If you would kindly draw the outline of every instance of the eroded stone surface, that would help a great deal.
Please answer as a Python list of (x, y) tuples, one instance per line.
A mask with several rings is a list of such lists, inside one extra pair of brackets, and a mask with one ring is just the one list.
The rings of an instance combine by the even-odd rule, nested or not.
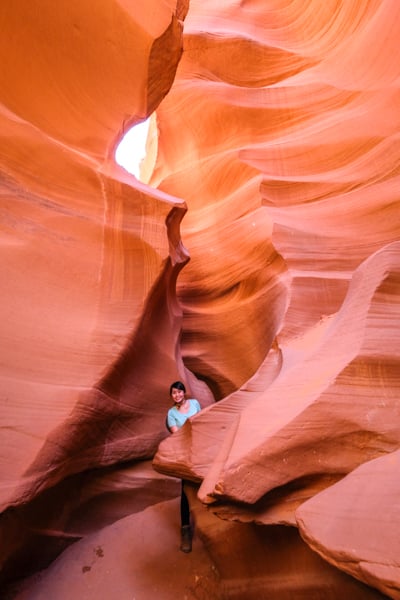
[[(243, 405), (243, 392), (221, 402), (195, 418), (179, 435), (165, 441), (158, 451), (167, 453), (170, 446), (176, 473), (186, 477), (188, 473), (179, 467), (185, 462), (196, 469), (196, 457), (208, 452), (209, 462), (215, 460), (215, 466), (196, 473), (207, 478), (199, 493), (205, 502), (218, 498), (254, 503), (270, 491), (300, 479), (325, 475), (339, 477), (371, 458), (396, 449), (400, 442), (399, 417), (400, 407), (396, 387), (399, 360), (398, 331), (398, 298), (391, 298), (391, 292), (398, 282), (400, 244), (395, 243), (368, 259), (356, 272), (341, 310), (329, 320), (320, 325), (319, 331), (289, 347), (282, 347), (283, 361), (280, 372), (265, 391), (253, 393), (247, 404)], [(355, 381), (361, 384), (355, 401), (352, 390)], [(222, 415), (222, 422), (211, 425), (213, 414)], [(366, 369), (368, 372), (368, 387), (361, 386)], [(236, 414), (229, 410), (230, 404), (237, 405)], [(228, 418), (224, 417), (223, 408), (226, 402)], [(214, 445), (207, 443), (214, 432)], [(189, 444), (189, 435), (195, 441)], [(162, 461), (168, 463), (168, 455)], [(314, 377), (309, 376), (314, 368)], [(380, 347), (377, 353), (378, 338)], [(156, 455), (155, 466), (159, 459)]]
[[(181, 339), (192, 368), (211, 380), (222, 398), (218, 404), (197, 417), (176, 437), (163, 441), (153, 463), (157, 468), (202, 482), (198, 496), (222, 517), (247, 521), (295, 524), (295, 510), (308, 498), (330, 486), (363, 463), (400, 447), (398, 387), (399, 383), (399, 247), (397, 139), (399, 124), (397, 107), (399, 69), (391, 59), (400, 27), (399, 5), (380, 1), (352, 3), (310, 3), (306, 10), (296, 11), (296, 3), (242, 3), (239, 11), (233, 5), (193, 2), (186, 23), (185, 50), (173, 88), (158, 109), (160, 158), (152, 180), (162, 189), (187, 199), (189, 211), (182, 225), (183, 238), (193, 250), (193, 259), (178, 278), (188, 334)], [(253, 233), (250, 224), (260, 224), (284, 260), (288, 271), (276, 271), (282, 290), (272, 300), (268, 329), (277, 346), (262, 359), (255, 375), (251, 371), (251, 340), (267, 339), (249, 323), (240, 343), (231, 346), (237, 362), (221, 359), (221, 350), (213, 351), (226, 338), (235, 339), (237, 320), (230, 311), (230, 292), (239, 290), (249, 271), (236, 272), (236, 252), (244, 234), (247, 243)], [(229, 292), (216, 298), (210, 285), (201, 296), (190, 295), (202, 272)], [(181, 107), (177, 123), (184, 155), (166, 141), (171, 139), (174, 106)], [(226, 255), (226, 279), (239, 287), (231, 288), (219, 276), (219, 264), (211, 257), (217, 247)], [(243, 234), (226, 238), (227, 218), (244, 225)], [(238, 392), (229, 385), (242, 377), (243, 381)], [(249, 253), (250, 268), (259, 268)], [(222, 211), (229, 198), (229, 217)], [(200, 330), (202, 322), (208, 325), (207, 333)], [(246, 56), (258, 57), (248, 65)], [(213, 211), (204, 211), (204, 201)]]
[(398, 500), (400, 492), (399, 476), (400, 452), (397, 451), (363, 464), (338, 483), (327, 489), (306, 502), (297, 510), (296, 515), (301, 534), (310, 546), (329, 562), (365, 582), (379, 589), (390, 597), (396, 599), (400, 598), (400, 549), (398, 531), (396, 525), (399, 521), (400, 509)]
[[(200, 483), (199, 498), (226, 521), (220, 541), (209, 542), (224, 576), (228, 598), (236, 593), (233, 555), (224, 554), (225, 534), (233, 524), (240, 556), (246, 556), (255, 539), (260, 550), (271, 538), (283, 551), (272, 557), (279, 577), (283, 563), (298, 545), (320, 574), (332, 568), (309, 550), (295, 530), (272, 526), (297, 523), (295, 514), (339, 487), (341, 478), (378, 456), (393, 456), (399, 446), (399, 289), (398, 110), (400, 6), (396, 0), (325, 1), (249, 0), (220, 3), (209, 0), (150, 2), (137, 7), (127, 0), (104, 0), (94, 13), (90, 4), (44, 4), (40, 13), (26, 1), (1, 6), (0, 126), (2, 293), (1, 410), (0, 507), (31, 505), (53, 486), (68, 486), (68, 477), (125, 461), (150, 459), (166, 433), (164, 422), (169, 382), (180, 377), (206, 409), (179, 433), (161, 442), (153, 464), (158, 470)], [(127, 127), (145, 118), (155, 107), (158, 138), (144, 171), (151, 187), (143, 185), (113, 164), (113, 150)], [(397, 546), (386, 532), (387, 545), (380, 548), (380, 562), (363, 562), (363, 537), (358, 542), (357, 556), (363, 566), (355, 575), (389, 596), (397, 593), (398, 572), (390, 561)], [(239, 590), (255, 576), (256, 593), (278, 590), (259, 563), (255, 571), (248, 562), (241, 563)], [(353, 577), (334, 574), (336, 597), (364, 587)], [(307, 580), (296, 572), (291, 593), (311, 592)], [(152, 502), (145, 483), (138, 482), (138, 507)], [(213, 541), (213, 523), (204, 518), (202, 536)], [(326, 558), (342, 568), (327, 539)], [(11, 573), (14, 546), (8, 542), (6, 567)], [(73, 564), (63, 557), (61, 573), (66, 579)], [(75, 516), (73, 506), (67, 503), (63, 524)], [(373, 504), (367, 504), (362, 519), (375, 518)], [(385, 498), (388, 515), (395, 515), (396, 504)], [(314, 581), (317, 596), (325, 587), (318, 575)], [(86, 484), (89, 494), (93, 482), (88, 474)]]
[(45, 571), (35, 580), (28, 581), (14, 596), (15, 600), (39, 600), (44, 597), (68, 600), (72, 597), (108, 600), (113, 597), (123, 600), (154, 598), (197, 600), (201, 598), (219, 599), (219, 577), (214, 565), (198, 536), (193, 539), (193, 552), (187, 555), (179, 551), (179, 501), (176, 499), (156, 505), (136, 514), (126, 517), (72, 545)]
[(371, 587), (361, 583), (324, 561), (303, 542), (296, 527), (278, 526), (258, 526), (254, 523), (240, 523), (216, 518), (210, 510), (205, 511), (192, 497), (192, 510), (195, 517), (196, 529), (217, 569), (220, 577), (222, 598), (239, 600), (244, 598), (251, 600), (266, 598), (273, 600), (291, 600), (293, 597), (306, 600), (317, 600), (322, 597), (330, 600), (335, 600), (339, 597), (364, 600), (371, 599), (382, 600), (387, 597)]
[[(143, 185), (114, 164), (112, 153), (124, 121), (142, 120), (164, 96), (172, 82), (182, 48), (182, 20), (185, 6), (170, 2), (158, 8), (156, 19), (152, 1), (138, 11), (127, 3), (103, 2), (95, 15), (88, 5), (46, 5), (38, 12), (28, 3), (2, 7), (1, 76), (1, 120), (2, 226), (1, 310), (3, 314), (1, 371), (2, 441), (0, 507), (28, 501), (39, 492), (75, 472), (128, 459), (150, 457), (165, 433), (163, 420), (168, 401), (164, 381), (181, 376), (206, 403), (210, 396), (186, 369), (176, 348), (182, 315), (175, 298), (175, 278), (189, 256), (180, 239), (179, 224), (186, 210), (184, 201)], [(141, 410), (153, 401), (152, 413)]]

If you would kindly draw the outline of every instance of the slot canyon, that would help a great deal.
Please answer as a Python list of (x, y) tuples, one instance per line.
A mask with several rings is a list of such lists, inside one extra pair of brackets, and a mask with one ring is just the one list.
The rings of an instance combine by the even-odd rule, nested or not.
[[(0, 493), (0, 598), (6, 600), (400, 600), (400, 60), (400, 4), (399, 0), (59, 0), (2, 0), (0, 11), (1, 230)], [(138, 178), (115, 161), (115, 152), (127, 131), (148, 119), (150, 124)], [(190, 398), (196, 398), (203, 409), (171, 435), (166, 428), (170, 383), (183, 380)], [(194, 525), (192, 552), (180, 552), (179, 509), (183, 479)]]

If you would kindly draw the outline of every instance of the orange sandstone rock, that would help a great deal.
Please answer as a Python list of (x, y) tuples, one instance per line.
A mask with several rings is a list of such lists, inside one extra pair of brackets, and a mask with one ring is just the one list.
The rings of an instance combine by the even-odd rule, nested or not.
[[(280, 543), (280, 554), (261, 553), (273, 560), (279, 577), (294, 573), (283, 568), (291, 549), (300, 549), (306, 565), (318, 563), (317, 573), (332, 571), (326, 560), (343, 569), (329, 534), (325, 538), (307, 500), (332, 504), (329, 494), (344, 494), (361, 465), (385, 454), (388, 460), (399, 448), (399, 227), (398, 111), (400, 6), (397, 0), (310, 0), (247, 0), (219, 3), (208, 0), (149, 2), (135, 7), (127, 0), (101, 0), (94, 12), (92, 5), (42, 2), (40, 12), (25, 0), (3, 3), (1, 10), (0, 134), (2, 287), (1, 414), (0, 508), (27, 502), (72, 474), (122, 461), (150, 459), (161, 442), (153, 464), (158, 470), (200, 483), (199, 498), (223, 518), (247, 521), (212, 538), (214, 523), (204, 520), (203, 535), (225, 575), (228, 598), (242, 592), (256, 573), (254, 594), (283, 592), (265, 573), (267, 562), (243, 563), (239, 578), (229, 569), (225, 532), (235, 530), (236, 546), (245, 557), (256, 539), (259, 550)], [(371, 562), (366, 538), (357, 533), (356, 569), (350, 573), (382, 591), (371, 590), (343, 573), (333, 575), (336, 596), (349, 589), (375, 597), (397, 593), (397, 572), (392, 565), (396, 541), (385, 531), (386, 543)], [(159, 136), (144, 170), (151, 189), (112, 164), (115, 146), (127, 128), (158, 108), (152, 122)], [(168, 382), (180, 376), (184, 381), (206, 409), (164, 442)], [(295, 524), (304, 504), (304, 539), (324, 553), (325, 563), (302, 542), (294, 529), (269, 528), (264, 525)], [(71, 563), (64, 556), (46, 582), (56, 590), (58, 572), (67, 577)], [(376, 505), (366, 502), (361, 516), (366, 523), (374, 517)], [(287, 594), (310, 590), (300, 575)], [(395, 500), (385, 497), (386, 514), (396, 516)], [(377, 481), (386, 481), (386, 463), (379, 463)], [(342, 523), (340, 503), (331, 523)], [(341, 538), (347, 557), (352, 539)], [(326, 585), (316, 578), (316, 598)], [(118, 527), (109, 548), (118, 541)]]
[[(124, 127), (147, 116), (170, 88), (182, 49), (182, 21), (184, 5), (168, 2), (158, 9), (154, 18), (155, 1), (135, 10), (128, 2), (101, 1), (94, 12), (87, 2), (77, 5), (44, 3), (39, 10), (29, 3), (5, 3), (0, 10), (2, 28), (0, 88), (2, 228), (0, 238), (2, 254), (1, 289), (2, 333), (0, 378), (2, 433), (0, 508), (26, 501), (71, 473), (128, 459), (150, 457), (165, 433), (163, 420), (168, 401), (165, 382), (180, 375), (201, 396), (194, 377), (185, 370), (177, 344), (182, 316), (175, 295), (175, 279), (189, 257), (180, 240), (179, 225), (186, 210), (185, 201), (145, 186), (113, 164), (112, 152)], [(151, 403), (152, 413), (143, 408)]]
[[(308, 486), (309, 478), (341, 477), (362, 463), (383, 453), (395, 450), (400, 445), (400, 434), (398, 416), (400, 408), (395, 384), (399, 358), (398, 333), (398, 304), (392, 293), (397, 287), (400, 244), (394, 243), (374, 255), (359, 267), (355, 274), (342, 308), (336, 315), (321, 324), (318, 331), (282, 349), (282, 365), (276, 377), (263, 391), (250, 394), (245, 406), (239, 393), (200, 414), (174, 438), (163, 443), (154, 462), (168, 471), (168, 447), (174, 458), (180, 448), (180, 461), (176, 461), (175, 473), (186, 477), (189, 471), (178, 468), (183, 464), (196, 466), (200, 461), (192, 456), (207, 456), (211, 467), (196, 473), (205, 478), (199, 493), (202, 500), (227, 499), (254, 504), (270, 491), (303, 478)], [(362, 387), (363, 376), (368, 371), (368, 386)], [(353, 393), (353, 386), (358, 384), (360, 388)], [(188, 445), (189, 431), (193, 441)], [(227, 403), (226, 416), (222, 407)], [(212, 421), (214, 413), (216, 417), (214, 427)], [(212, 447), (207, 441), (213, 437)]]
[[(319, 3), (245, 1), (221, 5), (193, 1), (186, 22), (184, 52), (173, 87), (157, 111), (159, 130), (159, 157), (152, 180), (160, 189), (186, 199), (189, 211), (182, 224), (183, 239), (193, 251), (193, 259), (179, 276), (178, 287), (184, 311), (182, 348), (192, 369), (211, 384), (220, 402), (195, 418), (177, 435), (162, 442), (153, 463), (158, 470), (200, 481), (199, 498), (223, 518), (264, 523), (296, 523), (295, 510), (304, 502), (372, 458), (394, 452), (400, 445), (398, 388), (399, 354), (399, 218), (397, 141), (399, 128), (398, 96), (399, 66), (394, 60), (400, 32), (400, 9), (397, 2), (368, 1)], [(257, 223), (279, 254), (267, 265), (276, 283), (263, 297), (263, 287), (244, 286), (250, 272), (253, 284), (266, 275), (254, 252), (241, 252), (242, 262), (237, 266), (237, 248), (245, 249), (252, 236), (251, 223)], [(247, 299), (256, 312), (243, 312), (241, 288), (252, 289)], [(220, 262), (212, 256), (224, 253), (226, 267), (221, 278)], [(382, 564), (390, 563), (391, 551), (382, 549)], [(384, 581), (379, 588), (371, 576), (367, 582), (388, 594)], [(205, 292), (200, 283), (203, 273), (207, 275)], [(254, 314), (263, 314), (261, 330)], [(170, 144), (179, 131), (179, 144)]]
[(301, 534), (309, 545), (327, 561), (364, 582), (379, 589), (393, 599), (400, 599), (400, 551), (398, 531), (396, 525), (399, 520), (399, 470), (400, 452), (398, 451), (365, 463), (356, 469), (341, 481), (305, 502), (296, 512), (296, 516)]

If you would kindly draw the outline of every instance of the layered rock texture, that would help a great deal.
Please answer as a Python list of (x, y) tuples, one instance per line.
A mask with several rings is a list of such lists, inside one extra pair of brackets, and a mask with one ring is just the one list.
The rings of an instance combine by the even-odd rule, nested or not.
[[(105, 0), (58, 4), (4, 1), (0, 9), (1, 232), (1, 330), (0, 583), (3, 595), (21, 600), (80, 597), (108, 600), (118, 590), (118, 598), (327, 599), (400, 599), (399, 497), (400, 397), (400, 204), (399, 200), (400, 64), (400, 4), (395, 0), (228, 0), (157, 1)], [(152, 114), (151, 135), (140, 181), (115, 164), (114, 151), (124, 132)], [(169, 383), (181, 378), (204, 409), (172, 437), (165, 430)], [(184, 557), (177, 550), (179, 478), (185, 478), (196, 527), (193, 554)]]

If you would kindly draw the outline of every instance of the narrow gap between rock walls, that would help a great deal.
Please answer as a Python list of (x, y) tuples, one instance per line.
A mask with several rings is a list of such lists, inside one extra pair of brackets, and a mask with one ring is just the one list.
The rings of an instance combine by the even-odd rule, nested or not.
[(154, 166), (155, 160), (157, 153), (157, 134), (156, 115), (154, 112), (149, 118), (133, 126), (127, 131), (118, 145), (115, 152), (115, 159), (118, 164), (140, 181), (147, 184), (150, 179)]

